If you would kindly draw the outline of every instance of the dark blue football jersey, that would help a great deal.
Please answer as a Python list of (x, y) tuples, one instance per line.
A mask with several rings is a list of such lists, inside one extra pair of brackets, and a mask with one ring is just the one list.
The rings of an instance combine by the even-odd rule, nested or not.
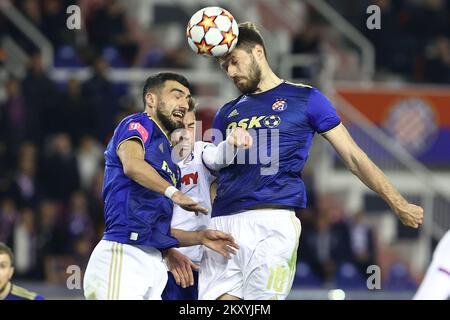
[(145, 153), (145, 160), (167, 181), (176, 187), (180, 178), (180, 172), (178, 166), (171, 160), (171, 145), (167, 136), (159, 127), (146, 113), (142, 112), (128, 116), (116, 128), (105, 152), (105, 173), (103, 187), (103, 192), (105, 223), (104, 239), (128, 244), (150, 246), (161, 250), (179, 245), (178, 241), (170, 235), (170, 225), (172, 217), (173, 205), (172, 201), (161, 194), (145, 188), (125, 175), (121, 161), (117, 154), (120, 144), (130, 139), (137, 139), (142, 143)]
[(236, 99), (224, 105), (217, 113), (214, 120), (213, 128), (219, 130), (220, 134), (214, 136), (214, 143), (218, 143), (226, 134), (227, 130), (237, 127), (241, 127), (249, 130), (254, 139), (253, 147), (249, 150), (241, 150), (232, 164), (219, 172), (217, 195), (213, 204), (212, 217), (232, 214), (255, 207), (274, 206), (283, 206), (295, 208), (306, 208), (306, 194), (305, 187), (302, 177), (302, 171), (308, 158), (314, 134), (327, 132), (340, 124), (341, 120), (332, 104), (318, 89), (304, 85), (283, 82), (279, 85), (267, 91), (261, 93), (241, 95)]

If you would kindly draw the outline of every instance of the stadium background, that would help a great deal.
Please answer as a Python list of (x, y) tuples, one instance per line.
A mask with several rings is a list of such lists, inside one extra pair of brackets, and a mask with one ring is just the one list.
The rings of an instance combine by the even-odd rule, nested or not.
[[(14, 281), (51, 299), (82, 298), (81, 290), (69, 290), (66, 285), (68, 265), (78, 265), (83, 272), (93, 247), (102, 235), (103, 219), (101, 192), (103, 168), (103, 150), (115, 126), (125, 115), (141, 111), (140, 91), (143, 81), (149, 74), (163, 70), (173, 70), (186, 75), (193, 84), (200, 103), (198, 117), (202, 122), (201, 133), (207, 132), (216, 110), (238, 93), (212, 59), (197, 56), (189, 50), (185, 37), (186, 23), (194, 12), (204, 6), (217, 5), (228, 9), (239, 22), (248, 20), (256, 22), (265, 37), (272, 68), (283, 78), (315, 85), (325, 92), (338, 109), (355, 139), (387, 174), (402, 193), (425, 208), (425, 224), (417, 231), (403, 227), (385, 204), (348, 172), (321, 138), (316, 139), (305, 177), (309, 192), (309, 207), (298, 214), (303, 224), (296, 277), (290, 299), (408, 299), (412, 297), (426, 269), (435, 245), (450, 225), (450, 1), (438, 0), (361, 1), (357, 0), (272, 1), (247, 0), (244, 9), (239, 1), (173, 0), (169, 1), (107, 0), (0, 0), (0, 240), (12, 247), (17, 260)], [(73, 4), (80, 6), (82, 22), (81, 30), (68, 30), (66, 8)], [(381, 290), (367, 290), (367, 265), (379, 265), (381, 272)], [(381, 13), (381, 29), (370, 30), (365, 23), (370, 15), (366, 10), (372, 4), (378, 5)]]

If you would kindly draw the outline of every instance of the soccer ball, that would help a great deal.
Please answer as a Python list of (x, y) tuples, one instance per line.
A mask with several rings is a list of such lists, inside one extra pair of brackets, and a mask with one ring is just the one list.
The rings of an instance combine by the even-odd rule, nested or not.
[(209, 56), (220, 57), (232, 51), (237, 44), (239, 31), (237, 22), (231, 14), (226, 10), (219, 7), (205, 7), (194, 14), (189, 21), (186, 32), (189, 45), (195, 53)]

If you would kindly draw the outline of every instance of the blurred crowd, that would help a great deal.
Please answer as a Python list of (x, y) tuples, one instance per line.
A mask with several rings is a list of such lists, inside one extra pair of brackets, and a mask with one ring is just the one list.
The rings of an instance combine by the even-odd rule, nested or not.
[[(55, 50), (54, 63), (55, 67), (80, 67), (93, 65), (96, 57), (101, 56), (114, 68), (142, 67), (149, 68), (193, 68), (192, 56), (184, 38), (184, 28), (189, 17), (185, 11), (177, 10), (177, 4), (156, 4), (153, 11), (153, 25), (141, 25), (137, 18), (129, 14), (129, 8), (124, 1), (112, 0), (11, 0), (15, 5), (52, 43)], [(329, 0), (329, 4), (343, 16), (374, 45), (376, 57), (376, 77), (381, 80), (393, 78), (411, 82), (450, 83), (450, 0)], [(320, 55), (331, 51), (338, 58), (337, 73), (338, 78), (351, 79), (358, 79), (360, 52), (345, 38), (337, 35), (336, 30), (313, 8), (305, 3), (300, 22), (287, 24), (277, 16), (285, 7), (289, 8), (289, 1), (281, 1), (277, 7), (270, 7), (271, 12), (264, 11), (263, 2), (258, 7), (260, 16), (269, 16), (260, 21), (266, 30), (285, 28), (285, 34), (290, 34), (290, 52), (296, 54), (311, 54)], [(33, 44), (0, 14), (0, 37), (8, 33), (28, 53), (36, 50)], [(65, 27), (67, 17), (66, 8), (72, 4), (80, 5), (83, 24), (82, 29), (76, 32)], [(380, 29), (368, 30), (367, 21), (370, 14), (366, 12), (369, 5), (377, 5), (380, 9)], [(312, 78), (317, 71), (316, 66), (294, 68), (292, 78)], [(142, 10), (148, 10), (151, 15), (149, 6), (142, 6)]]
[(121, 104), (113, 84), (103, 74), (108, 64), (101, 58), (96, 60), (92, 77), (82, 83), (72, 78), (63, 86), (52, 81), (42, 67), (42, 57), (38, 54), (33, 54), (26, 76), (22, 80), (11, 78), (6, 83), (6, 99), (0, 106), (0, 240), (10, 245), (16, 255), (16, 276), (34, 279), (48, 279), (65, 273), (65, 266), (72, 264), (85, 265), (90, 253), (103, 231), (103, 202), (101, 195), (103, 176), (103, 150), (117, 122), (127, 114), (135, 112), (134, 105)]
[[(92, 65), (98, 56), (102, 56), (115, 68), (141, 67), (148, 68), (189, 68), (187, 49), (184, 42), (172, 46), (164, 33), (156, 31), (151, 31), (149, 27), (143, 28), (128, 14), (122, 1), (113, 0), (10, 0), (15, 6), (50, 41), (54, 49), (54, 66), (74, 68)], [(0, 13), (0, 38), (4, 35), (9, 35), (26, 53), (33, 53), (38, 49), (35, 44), (14, 25)], [(72, 4), (78, 5), (80, 9), (82, 25), (80, 30), (72, 30), (66, 27), (66, 22), (69, 16), (65, 11)]]
[[(450, 0), (331, 0), (327, 2), (342, 15), (374, 45), (376, 57), (375, 76), (377, 80), (402, 80), (408, 82), (450, 84)], [(360, 70), (355, 68), (358, 57), (352, 55), (351, 45), (347, 40), (337, 36), (332, 27), (316, 12), (310, 8), (307, 21), (299, 33), (294, 34), (292, 46), (292, 53), (305, 53), (320, 54), (327, 50), (333, 51), (339, 60), (337, 74), (339, 78), (351, 79)], [(365, 12), (370, 5), (377, 5), (380, 9), (380, 29), (368, 29), (367, 20), (375, 11)], [(315, 72), (315, 68), (295, 68), (293, 76), (297, 78), (308, 78)]]
[(304, 178), (308, 188), (308, 208), (296, 212), (303, 225), (297, 254), (298, 260), (294, 285), (316, 288), (320, 287), (350, 289), (368, 289), (367, 279), (374, 274), (374, 268), (380, 268), (379, 279), (380, 288), (391, 290), (415, 290), (417, 286), (417, 281), (408, 268), (386, 244), (377, 237), (379, 231), (369, 218), (369, 214), (362, 209), (356, 212), (347, 212), (341, 200), (338, 195), (329, 193), (321, 194), (314, 192), (314, 182), (307, 171)]

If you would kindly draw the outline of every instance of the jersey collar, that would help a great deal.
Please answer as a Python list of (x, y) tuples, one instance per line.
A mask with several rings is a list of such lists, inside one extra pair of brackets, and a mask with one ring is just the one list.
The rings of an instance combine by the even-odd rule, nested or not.
[(0, 293), (0, 300), (4, 300), (10, 293), (12, 289), (12, 283), (9, 281), (6, 285), (3, 293)]

